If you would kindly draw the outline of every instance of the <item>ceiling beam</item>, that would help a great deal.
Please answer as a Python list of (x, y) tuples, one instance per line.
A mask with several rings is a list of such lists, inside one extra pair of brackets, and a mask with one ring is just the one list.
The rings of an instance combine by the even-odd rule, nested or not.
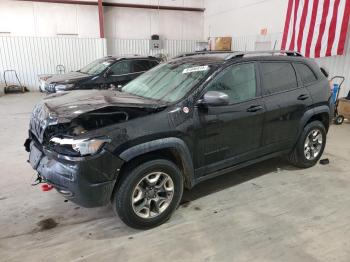
[[(128, 8), (149, 9), (162, 10), (183, 11), (204, 12), (205, 8), (186, 7), (176, 6), (165, 6), (137, 4), (118, 3), (104, 2), (103, 1), (102, 6), (111, 7), (121, 7)], [(70, 4), (87, 5), (98, 5), (98, 2), (84, 1), (61, 0), (16, 0), (19, 1), (35, 2), (50, 3)]]
[(174, 6), (150, 5), (138, 4), (134, 4), (118, 3), (104, 2), (104, 6), (119, 7), (137, 8), (146, 9), (167, 10), (184, 11), (188, 11), (203, 12), (206, 10), (203, 8), (186, 7)]

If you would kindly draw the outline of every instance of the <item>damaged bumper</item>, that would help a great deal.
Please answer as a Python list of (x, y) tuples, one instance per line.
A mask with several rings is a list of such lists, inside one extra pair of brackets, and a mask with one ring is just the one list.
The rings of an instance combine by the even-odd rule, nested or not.
[(34, 144), (33, 141), (27, 140), (26, 144), (29, 144), (30, 158), (30, 162), (33, 168), (37, 170), (43, 181), (51, 185), (67, 199), (81, 206), (88, 207), (93, 207), (102, 206), (108, 204), (110, 200), (119, 170), (123, 161), (111, 153), (105, 150), (96, 155), (87, 157), (70, 157), (58, 154), (54, 152)]

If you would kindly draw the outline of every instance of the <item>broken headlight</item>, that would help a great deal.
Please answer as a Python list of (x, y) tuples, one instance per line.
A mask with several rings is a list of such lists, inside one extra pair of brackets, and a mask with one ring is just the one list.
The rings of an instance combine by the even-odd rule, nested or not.
[[(72, 151), (72, 154), (78, 154), (81, 156), (93, 155), (99, 152), (106, 143), (110, 142), (110, 139), (106, 138), (98, 138), (84, 139), (62, 138), (58, 137), (54, 137), (50, 139), (50, 143), (52, 143), (56, 146), (58, 146), (64, 148), (66, 152)], [(59, 151), (64, 151), (62, 150), (56, 150)]]

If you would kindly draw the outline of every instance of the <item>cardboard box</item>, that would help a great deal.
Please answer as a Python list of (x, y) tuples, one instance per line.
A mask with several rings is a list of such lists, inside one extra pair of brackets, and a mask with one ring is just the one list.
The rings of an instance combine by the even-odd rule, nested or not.
[(215, 38), (210, 38), (209, 41), (210, 50), (215, 51), (231, 51), (232, 38), (230, 37), (213, 37)]
[(343, 115), (345, 118), (350, 119), (350, 100), (348, 100), (344, 98), (340, 98), (339, 100), (338, 109), (338, 113), (339, 115)]

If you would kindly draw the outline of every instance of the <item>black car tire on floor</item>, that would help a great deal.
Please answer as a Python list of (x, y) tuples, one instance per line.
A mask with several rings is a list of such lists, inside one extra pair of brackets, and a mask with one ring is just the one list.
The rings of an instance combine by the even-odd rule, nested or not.
[[(321, 157), (325, 147), (326, 143), (326, 131), (324, 126), (322, 122), (318, 121), (313, 121), (305, 126), (303, 131), (299, 138), (295, 147), (287, 159), (291, 162), (290, 163), (297, 167), (304, 168), (306, 168), (314, 166), (318, 161)], [(322, 137), (322, 143), (320, 147), (318, 155), (314, 158), (310, 159), (307, 159), (305, 152), (306, 148), (305, 143), (306, 145), (306, 141), (307, 137), (314, 131), (317, 131)]]
[[(128, 169), (124, 175), (112, 200), (113, 209), (119, 216), (124, 223), (131, 227), (139, 229), (146, 229), (155, 227), (163, 223), (168, 220), (173, 212), (179, 204), (183, 193), (183, 177), (181, 172), (177, 166), (170, 161), (163, 159), (158, 159), (154, 160), (148, 161), (141, 164), (132, 169)], [(168, 205), (162, 212), (154, 217), (143, 218), (136, 213), (134, 205), (134, 199), (137, 198), (136, 188), (149, 186), (147, 178), (153, 174), (163, 174), (168, 180), (173, 187), (173, 193)], [(142, 190), (143, 198), (146, 195), (152, 199), (153, 190), (149, 191)], [(151, 201), (152, 209), (155, 210), (154, 201)], [(138, 202), (148, 201), (148, 197)], [(154, 184), (155, 189), (158, 185)]]

